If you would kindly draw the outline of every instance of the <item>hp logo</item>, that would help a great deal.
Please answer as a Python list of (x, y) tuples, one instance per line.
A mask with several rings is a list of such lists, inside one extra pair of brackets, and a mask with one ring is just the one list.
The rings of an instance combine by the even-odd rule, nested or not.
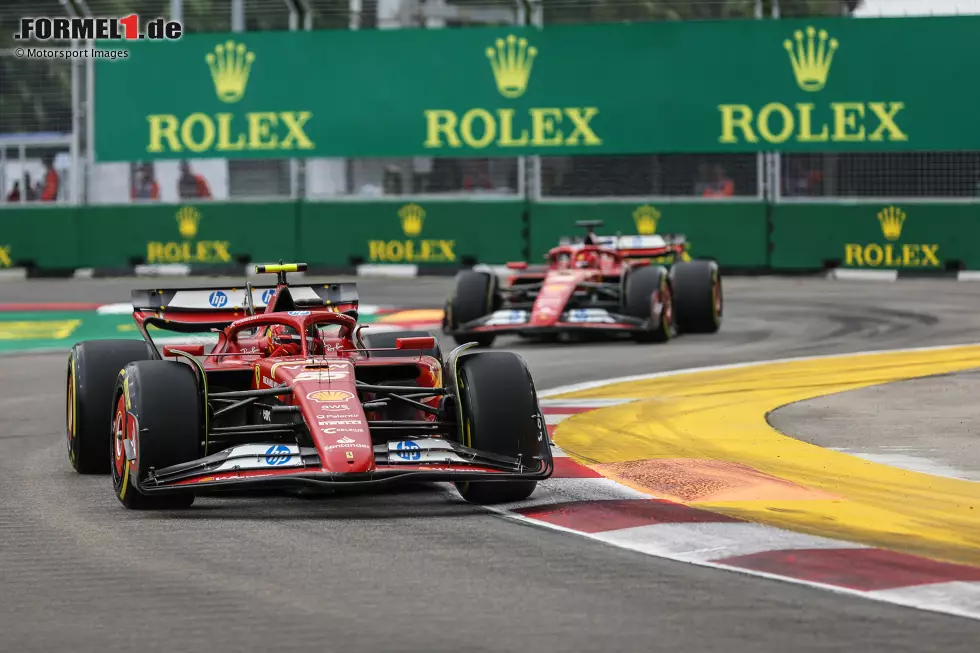
[(275, 445), (266, 450), (265, 461), (267, 465), (274, 466), (287, 464), (291, 459), (292, 455), (289, 447), (282, 445)]
[(228, 303), (228, 297), (226, 293), (222, 291), (215, 291), (210, 294), (208, 301), (211, 306), (215, 308), (220, 308), (224, 306)]
[(275, 289), (267, 289), (262, 293), (261, 298), (261, 302), (267, 305), (275, 293)]
[(396, 448), (398, 457), (404, 460), (411, 461), (418, 461), (421, 457), (421, 448), (415, 442), (409, 441), (402, 441), (397, 444)]

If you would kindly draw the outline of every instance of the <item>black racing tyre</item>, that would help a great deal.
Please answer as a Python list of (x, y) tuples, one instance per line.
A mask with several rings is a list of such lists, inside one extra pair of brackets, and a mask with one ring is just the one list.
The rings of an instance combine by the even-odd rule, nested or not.
[[(415, 355), (416, 351), (400, 350), (394, 350), (398, 338), (435, 337), (431, 332), (422, 330), (404, 330), (387, 332), (371, 333), (363, 332), (362, 340), (365, 348), (392, 349), (388, 351), (376, 351), (370, 352), (370, 357), (374, 358), (395, 357), (402, 357), (408, 355)], [(422, 354), (432, 357), (442, 362), (442, 353), (438, 341), (433, 348), (422, 350)]]
[(673, 315), (674, 317), (673, 298), (666, 269), (662, 267), (641, 267), (631, 271), (626, 281), (623, 304), (625, 313), (633, 317), (651, 320), (650, 330), (632, 333), (635, 341), (644, 343), (669, 341), (674, 334)]
[[(454, 292), (446, 306), (446, 322), (452, 332), (461, 325), (484, 316), (492, 312), (495, 302), (495, 281), (490, 274), (482, 272), (464, 271), (457, 276)], [(485, 333), (471, 334), (459, 333), (452, 336), (457, 344), (475, 343), (481, 347), (490, 347), (495, 337), (493, 334)]]
[(67, 444), (70, 463), (77, 472), (83, 474), (107, 474), (110, 469), (105, 453), (109, 445), (108, 430), (113, 412), (113, 387), (119, 372), (130, 362), (150, 359), (152, 355), (151, 347), (141, 340), (88, 340), (75, 344), (71, 350), (67, 370), (66, 415)]
[[(547, 445), (544, 420), (540, 414), (534, 386), (523, 359), (511, 352), (478, 352), (464, 355), (458, 361), (457, 370), (464, 423), (460, 425), (460, 441), (465, 446), (509, 457), (521, 456), (530, 465)], [(489, 504), (518, 501), (528, 498), (535, 489), (537, 481), (532, 480), (456, 482), (457, 490), (466, 501), (479, 504)]]
[[(132, 509), (169, 509), (190, 507), (194, 499), (193, 494), (140, 494), (136, 482), (145, 479), (150, 468), (159, 469), (194, 460), (203, 456), (203, 400), (195, 371), (187, 363), (155, 360), (132, 363), (125, 367), (116, 384), (113, 394), (115, 405), (112, 427), (112, 445), (109, 452), (114, 492), (125, 507)], [(135, 462), (127, 459), (125, 443), (128, 439), (136, 456)]]
[(675, 263), (671, 271), (671, 284), (674, 292), (675, 320), (680, 333), (713, 333), (718, 331), (722, 322), (723, 300), (721, 276), (717, 263), (710, 260), (695, 260)]

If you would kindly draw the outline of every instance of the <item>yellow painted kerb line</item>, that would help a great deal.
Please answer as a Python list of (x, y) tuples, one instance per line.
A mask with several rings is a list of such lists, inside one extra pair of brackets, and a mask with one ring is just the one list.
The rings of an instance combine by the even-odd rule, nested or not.
[[(676, 464), (697, 472), (725, 461), (737, 464), (730, 467), (774, 482), (762, 499), (727, 501), (684, 501), (692, 505), (779, 527), (921, 554), (934, 558), (980, 565), (980, 483), (950, 479), (894, 468), (812, 445), (778, 433), (766, 422), (766, 415), (780, 406), (824, 395), (907, 379), (980, 368), (980, 345), (785, 361), (676, 374), (554, 395), (548, 398), (638, 398), (633, 402), (577, 415), (562, 422), (555, 431), (555, 442), (573, 457), (602, 471), (614, 463), (654, 459), (653, 470)], [(779, 483), (804, 490), (779, 495)], [(808, 497), (804, 488), (814, 490)]]

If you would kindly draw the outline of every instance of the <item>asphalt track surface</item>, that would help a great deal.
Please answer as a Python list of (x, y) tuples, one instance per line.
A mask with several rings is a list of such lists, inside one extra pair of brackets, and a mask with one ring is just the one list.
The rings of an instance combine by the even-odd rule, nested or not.
[[(782, 432), (802, 440), (890, 465), (937, 475), (980, 481), (980, 410), (977, 406), (977, 398), (980, 393), (980, 371), (971, 371), (910, 380), (844, 392), (795, 403), (770, 413), (769, 423)], [(939, 423), (933, 422), (932, 415), (942, 415)]]
[[(877, 603), (770, 580), (686, 565), (519, 523), (464, 504), (452, 493), (428, 486), (391, 494), (308, 500), (272, 497), (230, 500), (200, 499), (190, 511), (139, 514), (122, 509), (105, 478), (80, 477), (71, 472), (64, 448), (65, 354), (0, 358), (0, 651), (240, 651), (277, 650), (448, 652), (720, 651), (738, 653), (801, 651), (976, 651), (980, 622)], [(527, 359), (540, 389), (601, 378), (753, 360), (980, 341), (980, 285), (940, 281), (889, 283), (834, 282), (812, 279), (727, 279), (726, 320), (721, 334), (682, 338), (661, 347), (627, 343), (546, 345), (501, 338), (495, 346), (513, 348)], [(129, 286), (198, 285), (200, 281), (131, 281), (9, 282), (0, 284), (0, 301), (127, 301)], [(452, 280), (359, 280), (363, 303), (440, 306)]]

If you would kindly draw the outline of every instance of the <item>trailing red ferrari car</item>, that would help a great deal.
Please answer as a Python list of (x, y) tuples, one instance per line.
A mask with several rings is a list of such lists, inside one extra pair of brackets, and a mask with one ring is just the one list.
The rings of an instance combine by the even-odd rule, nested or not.
[(513, 333), (529, 337), (552, 337), (565, 333), (628, 335), (638, 342), (665, 342), (680, 333), (715, 333), (721, 326), (723, 303), (721, 275), (716, 261), (691, 259), (684, 236), (597, 236), (593, 229), (604, 224), (600, 221), (581, 221), (576, 224), (589, 230), (583, 239), (567, 239), (547, 253), (547, 265), (530, 267), (525, 261), (506, 264), (514, 272), (502, 283), (492, 270), (470, 270), (458, 274), (454, 293), (446, 303), (443, 330), (461, 344), (470, 342), (488, 348), (498, 334)]
[[(286, 274), (306, 270), (305, 264), (258, 266), (257, 272), (278, 273), (277, 287), (134, 290), (132, 296), (136, 325), (145, 340), (93, 340), (74, 345), (67, 369), (67, 429), (70, 464), (80, 473), (111, 473), (115, 495), (129, 509), (189, 507), (197, 493), (263, 488), (292, 489), (309, 492), (385, 486), (401, 481), (452, 481), (464, 499), (480, 504), (525, 499), (554, 470), (549, 441), (531, 376), (519, 355), (506, 352), (474, 352), (460, 346), (443, 359), (435, 339), (425, 331), (368, 333), (357, 322), (358, 295), (354, 283), (288, 286)], [(158, 347), (150, 333), (169, 333), (185, 342)], [(192, 334), (211, 336), (209, 352)]]

